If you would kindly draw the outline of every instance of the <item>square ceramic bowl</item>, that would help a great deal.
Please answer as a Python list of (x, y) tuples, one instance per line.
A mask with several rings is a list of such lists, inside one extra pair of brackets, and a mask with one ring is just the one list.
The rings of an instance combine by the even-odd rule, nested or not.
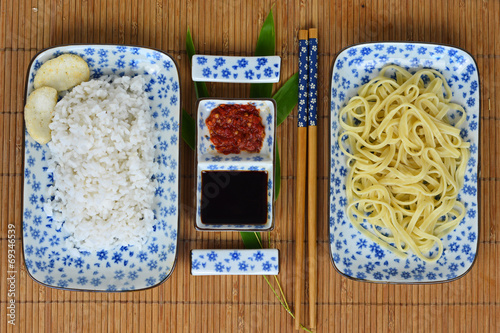
[[(478, 245), (478, 216), (479, 212), (477, 183), (478, 177), (479, 128), (480, 118), (479, 77), (476, 63), (470, 54), (458, 48), (443, 45), (419, 43), (386, 42), (361, 44), (346, 48), (337, 57), (333, 66), (331, 86), (330, 187), (330, 217), (329, 221), (330, 251), (334, 266), (343, 276), (362, 281), (393, 283), (432, 283), (450, 281), (459, 278), (468, 272), (475, 261)], [(346, 215), (347, 199), (345, 193), (345, 185), (348, 174), (347, 158), (339, 148), (338, 139), (342, 132), (338, 120), (339, 112), (353, 96), (357, 95), (358, 89), (371, 79), (377, 76), (382, 68), (390, 64), (398, 65), (413, 73), (422, 68), (432, 68), (443, 74), (451, 88), (453, 95), (451, 101), (463, 106), (467, 114), (466, 122), (462, 123), (460, 136), (471, 144), (471, 155), (467, 167), (464, 185), (458, 198), (466, 205), (466, 215), (463, 221), (450, 233), (442, 239), (444, 248), (443, 254), (437, 262), (429, 263), (423, 261), (410, 252), (406, 259), (401, 259), (389, 250), (383, 248), (366, 237), (353, 227)], [(459, 115), (457, 111), (450, 111), (448, 115), (452, 123)]]
[(155, 222), (146, 244), (140, 248), (132, 246), (121, 246), (109, 250), (83, 251), (69, 247), (65, 240), (69, 235), (64, 228), (58, 228), (44, 211), (44, 203), (49, 199), (48, 188), (53, 182), (53, 175), (47, 170), (50, 153), (47, 146), (36, 143), (25, 130), (24, 168), (23, 246), (25, 262), (28, 273), (35, 281), (50, 287), (72, 290), (93, 291), (125, 291), (146, 289), (160, 284), (170, 276), (175, 266), (177, 252), (179, 180), (180, 102), (180, 87), (178, 70), (175, 62), (168, 54), (154, 49), (130, 46), (106, 45), (70, 45), (50, 48), (42, 51), (34, 57), (29, 67), (25, 99), (33, 90), (33, 79), (41, 65), (45, 62), (62, 54), (71, 53), (79, 55), (88, 62), (93, 79), (107, 74), (124, 75), (143, 75), (147, 83), (145, 88), (150, 100), (150, 108), (157, 132), (158, 142), (156, 146), (155, 159), (159, 166), (159, 171), (154, 175), (158, 181), (153, 210), (155, 214)]
[[(195, 226), (197, 230), (204, 231), (268, 231), (274, 228), (274, 160), (275, 133), (276, 127), (276, 105), (274, 100), (270, 99), (200, 99), (197, 104), (197, 142), (196, 146), (197, 158), (197, 206)], [(229, 171), (233, 172), (244, 171), (266, 171), (268, 176), (267, 197), (267, 220), (265, 224), (207, 224), (202, 222), (201, 215), (202, 187), (202, 175), (203, 171)], [(210, 134), (205, 122), (213, 109), (222, 104), (252, 104), (258, 109), (265, 129), (265, 135), (262, 148), (259, 153), (242, 152), (238, 154), (224, 154), (217, 151), (210, 139)]]

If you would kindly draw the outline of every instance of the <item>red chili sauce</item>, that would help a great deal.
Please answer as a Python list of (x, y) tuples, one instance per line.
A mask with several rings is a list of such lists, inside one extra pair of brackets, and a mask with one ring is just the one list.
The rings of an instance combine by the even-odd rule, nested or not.
[(226, 105), (228, 104), (222, 104), (212, 110), (210, 115), (205, 121), (210, 133), (210, 138), (217, 151), (224, 154), (238, 153), (245, 151), (252, 153), (258, 153), (262, 147), (265, 134), (265, 128), (262, 123), (262, 119), (259, 114), (259, 110), (253, 105), (249, 104), (244, 105), (238, 104)]

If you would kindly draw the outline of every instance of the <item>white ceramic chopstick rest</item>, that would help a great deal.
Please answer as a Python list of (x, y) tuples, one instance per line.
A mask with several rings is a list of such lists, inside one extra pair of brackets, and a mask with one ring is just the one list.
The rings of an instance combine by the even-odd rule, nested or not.
[(207, 275), (277, 275), (279, 272), (279, 251), (276, 249), (243, 249), (225, 250), (200, 249), (191, 251), (191, 274), (196, 276)]
[(255, 57), (225, 56), (194, 55), (192, 59), (192, 77), (193, 81), (210, 82), (248, 83), (273, 83), (279, 81), (281, 60), (279, 56)]

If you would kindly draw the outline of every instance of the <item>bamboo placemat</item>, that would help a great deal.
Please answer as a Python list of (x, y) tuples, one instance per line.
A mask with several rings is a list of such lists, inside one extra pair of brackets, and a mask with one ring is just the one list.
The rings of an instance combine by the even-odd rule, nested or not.
[[(193, 227), (194, 187), (194, 154), (185, 144), (181, 143), (181, 215), (177, 266), (171, 278), (156, 288), (141, 292), (109, 293), (67, 292), (44, 287), (31, 280), (24, 267), (21, 245), (23, 158), (23, 100), (26, 72), (31, 58), (41, 49), (55, 45), (77, 43), (110, 43), (152, 46), (167, 51), (175, 57), (180, 69), (182, 105), (190, 114), (194, 114), (195, 97), (185, 47), (186, 30), (190, 27), (198, 53), (228, 55), (252, 55), (262, 23), (272, 6), (275, 14), (277, 52), (282, 58), (281, 84), (298, 70), (298, 29), (314, 27), (319, 28), (318, 131), (318, 242), (319, 260), (318, 331), (437, 332), (500, 332), (500, 242), (500, 129), (500, 80), (500, 1), (433, 0), (415, 1), (378, 0), (286, 1), (220, 1), (60, 0), (1, 0), (0, 5), (0, 226), (0, 332), (37, 332), (147, 331), (170, 332), (292, 332), (293, 321), (276, 299), (262, 277), (191, 277), (189, 267), (189, 250), (195, 248), (239, 248), (243, 246), (238, 233), (197, 233)], [(479, 66), (481, 90), (481, 158), (480, 193), (481, 199), (479, 249), (474, 267), (465, 277), (451, 283), (409, 286), (360, 283), (341, 277), (330, 262), (328, 234), (329, 90), (332, 62), (341, 49), (354, 43), (384, 40), (422, 41), (448, 44), (464, 48), (473, 55)], [(276, 208), (276, 229), (270, 234), (271, 246), (279, 249), (281, 264), (279, 277), (289, 302), (293, 301), (294, 228), (293, 223), (296, 115), (290, 115), (277, 131), (282, 164), (282, 189)], [(7, 272), (8, 223), (16, 225), (16, 326), (7, 324), (8, 287)], [(246, 97), (249, 91), (246, 85), (209, 84), (211, 96)]]

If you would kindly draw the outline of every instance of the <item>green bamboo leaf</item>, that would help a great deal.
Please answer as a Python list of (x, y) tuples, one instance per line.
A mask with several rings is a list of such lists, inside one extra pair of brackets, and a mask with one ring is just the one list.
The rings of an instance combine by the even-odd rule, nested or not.
[(274, 176), (275, 182), (275, 194), (274, 200), (276, 201), (279, 195), (280, 191), (281, 180), (280, 161), (278, 146), (279, 145), (275, 144), (275, 178)]
[(256, 232), (240, 232), (241, 237), (243, 241), (245, 248), (250, 249), (258, 249), (262, 248), (261, 235), (260, 233)]
[(297, 104), (298, 102), (298, 71), (276, 92), (273, 98), (276, 102), (277, 108), (277, 126), (279, 126), (288, 116)]
[[(272, 9), (271, 9), (261, 29), (257, 43), (256, 47), (255, 56), (271, 56), (275, 54), (275, 30), (273, 14)], [(271, 97), (273, 84), (271, 83), (261, 83), (257, 84), (251, 84), (250, 93), (250, 98), (266, 98)]]
[[(191, 64), (192, 57), (196, 54), (194, 44), (189, 28), (188, 27), (186, 38), (186, 48), (189, 59), (189, 63)], [(194, 82), (196, 97), (199, 98), (209, 97), (209, 95), (207, 87), (205, 83), (206, 82)]]
[[(195, 148), (195, 144), (196, 126), (195, 121), (183, 108), (182, 119), (182, 124), (181, 135), (183, 139), (190, 148), (194, 150)], [(193, 39), (188, 27), (186, 38), (186, 49), (190, 63), (195, 52), (196, 54)], [(204, 82), (194, 82), (195, 91), (197, 98), (209, 97), (208, 90)]]
[(262, 26), (257, 43), (255, 52), (255, 56), (269, 56), (275, 54), (275, 30), (273, 13), (272, 8)]
[[(277, 107), (277, 126), (279, 126), (288, 116), (297, 104), (298, 102), (298, 73), (295, 73), (278, 91), (273, 97), (275, 99)], [(278, 147), (276, 144), (275, 149), (276, 158), (275, 165), (275, 201), (278, 197), (280, 192), (281, 179), (280, 160)]]
[(182, 116), (181, 135), (185, 143), (193, 150), (195, 150), (195, 145), (196, 127), (195, 120), (189, 114), (185, 109), (182, 109)]

